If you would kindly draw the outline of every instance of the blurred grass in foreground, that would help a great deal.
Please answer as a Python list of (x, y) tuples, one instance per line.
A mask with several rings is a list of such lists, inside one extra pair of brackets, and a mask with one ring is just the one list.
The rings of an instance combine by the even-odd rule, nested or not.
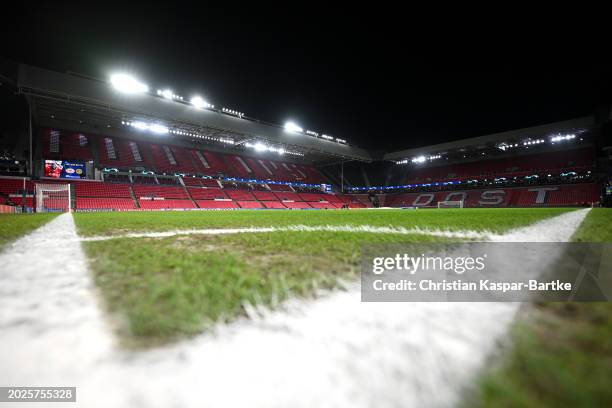
[[(512, 343), (499, 360), (493, 362), (493, 367), (485, 372), (478, 386), (477, 395), (468, 402), (469, 406), (494, 407), (612, 407), (612, 302), (546, 302), (528, 306), (520, 315), (511, 332)], [(596, 209), (592, 210), (574, 237), (575, 242), (612, 242), (612, 209)]]
[(58, 215), (57, 213), (41, 213), (37, 214), (0, 214), (0, 249), (5, 245), (34, 230), (52, 219)]

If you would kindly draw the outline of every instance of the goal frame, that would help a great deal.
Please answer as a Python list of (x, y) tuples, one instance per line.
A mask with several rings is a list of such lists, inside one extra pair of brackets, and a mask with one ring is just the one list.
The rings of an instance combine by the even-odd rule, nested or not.
[[(450, 200), (448, 201), (438, 201), (437, 206), (438, 209), (445, 208), (464, 208), (464, 200)], [(452, 206), (456, 204), (458, 205), (456, 206)]]
[[(69, 183), (62, 184), (58, 183), (51, 184), (37, 183), (35, 185), (34, 203), (33, 204), (37, 213), (50, 212), (73, 212), (71, 194), (71, 184)], [(57, 193), (64, 193), (63, 195)]]

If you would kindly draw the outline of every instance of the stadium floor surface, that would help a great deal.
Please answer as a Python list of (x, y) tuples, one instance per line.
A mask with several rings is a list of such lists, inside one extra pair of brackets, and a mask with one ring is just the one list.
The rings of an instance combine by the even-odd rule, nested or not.
[[(456, 402), (459, 391), (471, 377), (464, 374), (477, 369), (499, 335), (503, 334), (515, 311), (509, 304), (492, 304), (490, 309), (471, 304), (449, 307), (446, 303), (408, 309), (405, 304), (392, 304), (379, 307), (361, 303), (350, 283), (344, 292), (327, 292), (317, 301), (296, 299), (293, 295), (321, 295), (320, 289), (330, 289), (354, 276), (355, 253), (364, 242), (408, 242), (446, 239), (417, 234), (277, 231), (226, 236), (180, 236), (157, 238), (124, 238), (84, 243), (106, 305), (120, 303), (110, 308), (111, 320), (100, 315), (95, 301), (83, 299), (81, 318), (77, 307), (74, 331), (48, 333), (46, 339), (58, 345), (54, 358), (63, 354), (77, 359), (82, 367), (77, 369), (67, 361), (59, 365), (64, 371), (57, 371), (57, 361), (39, 353), (44, 341), (27, 341), (28, 329), (2, 340), (7, 348), (18, 344), (47, 362), (45, 370), (37, 367), (11, 373), (11, 379), (65, 377), (80, 385), (92, 406), (166, 406), (172, 402), (185, 406), (200, 406), (204, 400), (213, 405), (288, 406), (397, 405), (398, 399), (408, 405)], [(538, 221), (535, 225), (510, 233), (516, 239), (569, 240), (585, 211), (524, 211), (524, 218), (500, 210), (495, 217), (483, 212), (474, 230), (502, 232)], [(212, 310), (219, 313), (217, 321), (236, 320), (223, 309), (230, 298), (244, 317), (229, 325), (216, 325), (211, 333), (195, 336), (216, 320), (202, 314), (202, 310), (184, 309), (200, 295), (227, 292), (227, 284), (237, 279), (252, 283), (247, 292), (235, 287)], [(64, 239), (77, 242), (74, 228), (64, 215), (37, 231), (56, 238), (55, 246)], [(133, 229), (127, 221), (120, 230), (102, 217), (99, 224), (86, 226), (89, 236), (151, 230), (138, 219)], [(427, 212), (423, 227), (460, 231), (465, 222), (446, 223), (447, 210), (441, 210), (434, 225), (436, 211)], [(160, 330), (178, 330), (194, 339), (164, 346), (157, 345), (177, 340), (174, 336), (159, 338)], [(121, 391), (110, 396), (91, 390), (94, 384), (101, 379)], [(145, 320), (162, 316), (167, 322), (154, 322), (139, 333), (134, 328), (134, 318)], [(236, 227), (236, 219), (197, 223), (196, 227)], [(276, 313), (261, 305), (274, 306), (283, 299), (282, 291), (293, 296)], [(251, 288), (275, 287), (280, 291), (264, 302), (266, 291), (252, 292)], [(370, 219), (367, 224), (392, 225), (399, 214), (390, 213), (390, 220)], [(267, 281), (274, 269), (289, 275), (284, 282)], [(188, 388), (214, 385), (204, 396), (188, 392)], [(184, 220), (178, 217), (163, 228), (167, 229), (186, 228)], [(447, 388), (439, 388), (443, 378), (464, 377)], [(417, 220), (401, 218), (399, 224), (408, 227), (420, 226)], [(260, 264), (254, 277), (244, 274), (246, 266)], [(147, 377), (146, 384), (133, 384), (125, 378)], [(46, 240), (40, 252), (46, 256), (54, 249)], [(18, 353), (1, 362), (8, 367), (20, 357)], [(65, 224), (67, 236), (58, 235), (55, 225)], [(79, 294), (97, 289), (75, 285)], [(126, 296), (126, 302), (108, 296), (109, 292)], [(468, 361), (463, 358), (470, 349), (479, 351)], [(149, 347), (148, 351), (130, 351), (133, 345)], [(118, 346), (111, 330), (119, 333), (123, 346)], [(87, 271), (74, 272), (81, 279), (87, 279)], [(75, 218), (80, 229), (83, 225), (80, 213)], [(329, 218), (311, 223), (333, 224)], [(318, 400), (318, 396), (334, 396), (332, 400)], [(305, 388), (312, 386), (319, 391), (310, 394)], [(134, 337), (150, 341), (130, 343)], [(171, 381), (163, 373), (177, 373)], [(376, 395), (386, 395), (387, 399), (371, 399)], [(479, 218), (477, 212), (463, 215)], [(344, 219), (337, 225), (352, 225)], [(162, 287), (168, 281), (177, 287)], [(186, 312), (187, 320), (175, 311)], [(83, 320), (90, 329), (82, 331)], [(297, 287), (286, 290), (292, 281)], [(88, 376), (88, 370), (95, 371), (95, 376)], [(283, 220), (280, 225), (292, 225)]]

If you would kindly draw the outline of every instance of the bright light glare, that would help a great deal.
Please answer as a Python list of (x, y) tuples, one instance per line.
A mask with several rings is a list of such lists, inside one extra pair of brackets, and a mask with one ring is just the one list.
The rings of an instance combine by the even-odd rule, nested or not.
[(173, 97), (173, 92), (171, 90), (167, 89), (165, 91), (164, 89), (161, 93), (162, 96), (167, 99), (172, 99)]
[(152, 124), (149, 126), (149, 130), (154, 133), (161, 134), (167, 134), (169, 131), (169, 129), (165, 126), (158, 124)]
[(303, 128), (302, 128), (293, 122), (289, 121), (287, 122), (286, 122), (284, 126), (285, 130), (289, 131), (290, 132), (297, 132), (301, 133), (303, 132)]
[(135, 122), (131, 122), (131, 126), (141, 130), (145, 130), (149, 129), (149, 125), (143, 122), (139, 121), (133, 121)]
[(256, 143), (254, 146), (254, 149), (257, 151), (266, 151), (267, 149), (267, 148), (264, 144), (260, 143)]
[(115, 74), (111, 76), (111, 83), (115, 89), (121, 92), (128, 93), (146, 93), (149, 89), (147, 85), (139, 81), (135, 78), (129, 75), (125, 74)]
[(191, 104), (198, 109), (202, 109), (203, 108), (212, 106), (199, 96), (194, 96), (191, 100)]

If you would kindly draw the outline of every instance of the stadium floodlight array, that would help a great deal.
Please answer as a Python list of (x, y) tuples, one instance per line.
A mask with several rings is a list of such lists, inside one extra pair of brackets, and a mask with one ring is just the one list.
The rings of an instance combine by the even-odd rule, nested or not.
[(178, 135), (192, 137), (212, 141), (218, 142), (232, 145), (236, 143), (232, 138), (213, 137), (196, 132), (179, 129), (171, 129), (170, 133)]
[[(424, 187), (432, 187), (454, 185), (472, 185), (483, 182), (493, 184), (500, 184), (511, 181), (514, 182), (520, 181), (519, 177), (515, 176), (511, 179), (504, 177), (498, 177), (491, 180), (486, 178), (482, 179), (472, 179), (464, 181), (459, 181), (457, 180), (441, 182), (420, 183), (403, 185), (387, 186), (360, 186), (347, 188), (354, 192), (376, 190), (380, 191), (387, 190), (407, 190)], [(559, 173), (559, 176), (564, 177), (574, 177), (579, 176), (575, 171)], [(527, 175), (521, 178), (525, 180), (539, 179), (541, 177), (537, 174)], [(581, 178), (587, 178), (593, 173), (589, 170), (585, 175), (580, 175)], [(553, 177), (553, 174), (548, 174), (548, 177)]]
[(438, 154), (437, 155), (433, 155), (427, 156), (423, 155), (415, 157), (411, 159), (403, 159), (395, 162), (395, 164), (400, 165), (408, 164), (409, 163), (418, 164), (423, 163), (427, 161), (431, 161), (442, 158), (442, 155)]
[(515, 144), (502, 142), (503, 143), (499, 143), (496, 147), (501, 150), (504, 151), (514, 148), (518, 147), (520, 145), (517, 143), (513, 143)]
[(525, 141), (523, 141), (523, 146), (537, 145), (540, 144), (544, 143), (546, 141), (543, 139), (528, 139)]
[(210, 109), (214, 109), (214, 105), (211, 104), (206, 101), (201, 97), (196, 95), (196, 96), (192, 97), (190, 101), (191, 104), (197, 109), (201, 109), (205, 108)]
[(463, 183), (460, 181), (444, 181), (446, 182), (441, 182), (421, 183), (404, 185), (390, 186), (368, 186), (354, 187), (350, 187), (350, 190), (358, 191), (377, 190), (386, 190), (407, 189), (423, 187), (438, 186), (457, 185)]
[(138, 93), (147, 93), (149, 89), (147, 85), (141, 82), (135, 78), (127, 74), (113, 74), (110, 79), (112, 86), (120, 92), (133, 94)]
[(166, 134), (170, 132), (167, 126), (157, 123), (148, 123), (141, 121), (122, 121), (123, 126), (124, 125), (133, 127), (139, 130), (147, 130), (153, 133), (158, 134)]
[[(292, 121), (288, 121), (284, 124), (284, 128), (287, 132), (294, 133), (300, 133), (317, 138), (319, 138), (319, 133), (315, 131), (309, 130), (305, 130), (299, 125)], [(342, 144), (347, 144), (347, 141), (343, 139), (334, 137), (326, 134), (321, 134), (320, 137), (325, 140), (335, 142)]]
[(442, 156), (438, 154), (439, 155), (435, 155), (425, 156), (423, 155), (415, 157), (411, 159), (411, 163), (420, 164), (418, 163), (423, 163), (427, 161), (432, 161), (438, 159), (440, 159)]
[(235, 116), (241, 118), (245, 115), (243, 114), (245, 113), (234, 110), (223, 107), (222, 110), (222, 112), (227, 114)]
[(292, 133), (303, 133), (303, 128), (291, 121), (287, 121), (284, 125), (284, 129), (289, 132)]
[(573, 134), (569, 134), (565, 135), (558, 134), (556, 135), (551, 137), (550, 141), (552, 142), (550, 143), (560, 142), (575, 139), (577, 135)]
[(244, 145), (249, 148), (252, 148), (259, 152), (273, 152), (277, 153), (281, 155), (287, 154), (299, 156), (303, 156), (303, 153), (296, 152), (287, 150), (281, 147), (279, 148), (272, 146), (267, 145), (261, 142), (257, 142), (253, 144), (253, 143), (248, 142)]
[[(241, 118), (246, 115), (242, 112), (224, 107), (220, 110), (214, 108), (216, 107), (198, 95), (193, 96), (189, 101), (185, 101), (183, 97), (166, 88), (167, 89), (157, 89), (156, 95), (162, 98), (182, 103), (188, 103), (197, 109), (205, 109), (212, 110), (219, 113), (223, 113)], [(145, 84), (131, 75), (124, 73), (117, 73), (110, 76), (110, 81), (111, 85), (120, 92), (136, 94), (139, 93), (149, 93), (149, 87)], [(287, 132), (306, 134), (313, 137), (319, 138), (319, 132), (310, 130), (306, 130), (292, 121), (288, 121), (284, 124), (284, 128)], [(334, 141), (341, 144), (347, 144), (346, 139), (336, 138), (322, 133), (321, 138), (330, 141)], [(151, 92), (151, 96), (156, 94)]]
[[(150, 87), (128, 74), (119, 73), (111, 75), (110, 81), (113, 87), (119, 91), (125, 93), (147, 93)], [(304, 131), (302, 127), (289, 120), (284, 126), (285, 130), (291, 133), (305, 133), (310, 136), (319, 138), (319, 133), (314, 131), (308, 130)], [(191, 98), (189, 103), (197, 109), (206, 109), (215, 110), (215, 106), (205, 100), (200, 96), (196, 95)], [(169, 89), (157, 89), (157, 95), (165, 99), (172, 100), (179, 102), (184, 102), (183, 97), (174, 93)], [(223, 107), (220, 112), (242, 118), (244, 117), (244, 113), (239, 111)], [(321, 138), (343, 144), (347, 144), (346, 140), (323, 134)]]
[(184, 97), (174, 94), (172, 90), (168, 89), (164, 89), (166, 90), (157, 90), (157, 95), (164, 97), (165, 99), (182, 101)]
[(231, 138), (215, 137), (209, 136), (198, 132), (188, 131), (181, 129), (170, 129), (165, 125), (158, 123), (148, 123), (138, 120), (133, 121), (121, 121), (122, 125), (128, 126), (143, 131), (148, 131), (157, 134), (166, 134), (170, 133), (176, 135), (192, 137), (225, 144), (234, 145), (235, 141)]

